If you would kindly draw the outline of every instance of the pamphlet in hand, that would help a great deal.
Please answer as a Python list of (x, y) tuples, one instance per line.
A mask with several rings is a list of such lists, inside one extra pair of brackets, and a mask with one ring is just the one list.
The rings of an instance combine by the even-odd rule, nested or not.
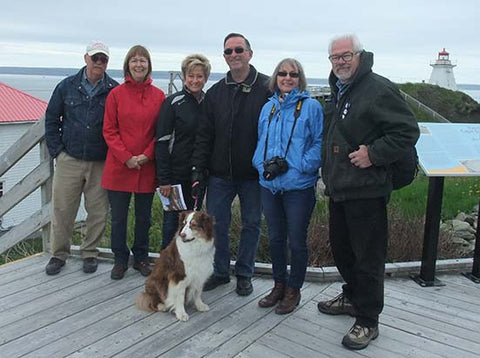
[(166, 211), (176, 211), (187, 210), (181, 186), (180, 184), (176, 184), (171, 186), (170, 196), (166, 197), (162, 195), (159, 188), (156, 189), (157, 193), (158, 194), (163, 205), (163, 209)]

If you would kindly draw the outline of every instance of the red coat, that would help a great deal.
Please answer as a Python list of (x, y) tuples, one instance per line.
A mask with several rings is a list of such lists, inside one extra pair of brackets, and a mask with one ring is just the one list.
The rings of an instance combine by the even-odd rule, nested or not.
[[(160, 108), (165, 98), (164, 92), (151, 84), (151, 79), (141, 83), (134, 82), (131, 78), (127, 77), (125, 82), (111, 91), (106, 100), (103, 129), (103, 134), (108, 147), (107, 156), (101, 184), (103, 188), (110, 190), (137, 193), (150, 193), (155, 191), (156, 185), (156, 175), (154, 157), (155, 128)], [(140, 170), (128, 168), (125, 163), (129, 158), (144, 153), (150, 160), (142, 166)]]

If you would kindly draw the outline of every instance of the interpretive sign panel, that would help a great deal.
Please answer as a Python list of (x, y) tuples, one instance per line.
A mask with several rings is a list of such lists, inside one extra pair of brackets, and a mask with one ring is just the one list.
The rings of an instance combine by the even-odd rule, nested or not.
[(460, 123), (430, 123), (420, 122), (419, 126), (421, 134), (416, 146), (419, 158), (420, 166), (427, 176), (480, 176), (480, 124)]

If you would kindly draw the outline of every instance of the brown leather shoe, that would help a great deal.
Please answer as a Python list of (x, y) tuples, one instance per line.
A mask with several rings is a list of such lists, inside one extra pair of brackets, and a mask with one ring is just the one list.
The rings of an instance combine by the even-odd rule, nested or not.
[(144, 261), (138, 262), (135, 261), (133, 264), (133, 268), (141, 273), (141, 275), (146, 277), (149, 276), (152, 271), (151, 269), (148, 261)]
[(277, 314), (286, 314), (292, 312), (299, 303), (301, 298), (300, 289), (296, 289), (289, 287), (286, 288), (286, 289), (284, 298), (280, 301), (279, 305), (276, 307), (275, 312)]
[(271, 307), (275, 305), (279, 301), (283, 299), (285, 294), (285, 283), (275, 282), (275, 284), (273, 288), (269, 294), (261, 299), (258, 303), (259, 306), (263, 308)]
[(116, 263), (115, 263), (111, 271), (111, 279), (116, 280), (122, 279), (124, 276), (126, 270), (127, 272), (128, 267), (126, 264)]

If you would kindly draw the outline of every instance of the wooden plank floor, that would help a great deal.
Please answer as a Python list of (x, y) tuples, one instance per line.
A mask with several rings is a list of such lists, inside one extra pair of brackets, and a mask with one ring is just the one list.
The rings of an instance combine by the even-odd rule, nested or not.
[(328, 316), (317, 312), (317, 301), (333, 297), (341, 288), (341, 282), (307, 282), (303, 287), (301, 305), (291, 315), (277, 316), (272, 309), (262, 309), (257, 306), (258, 299), (270, 290), (272, 283), (270, 277), (255, 277), (253, 294), (242, 298), (234, 292), (235, 282), (203, 294), (204, 301), (212, 307), (209, 312), (201, 313), (189, 308), (189, 322), (177, 322), (173, 314), (140, 312), (133, 304), (135, 295), (143, 289), (144, 278), (130, 267), (123, 280), (114, 281), (109, 278), (112, 262), (102, 260), (95, 274), (83, 274), (81, 259), (70, 259), (60, 274), (52, 277), (46, 275), (44, 269), (49, 255), (39, 255), (34, 257), (0, 267), (0, 357), (201, 357), (448, 357), (463, 358), (480, 357), (480, 286), (458, 274), (438, 276), (447, 286), (422, 288), (408, 278), (387, 279), (385, 283), (385, 308), (380, 321), (380, 335), (367, 349), (355, 352), (344, 349), (339, 342), (353, 322), (353, 318)]

